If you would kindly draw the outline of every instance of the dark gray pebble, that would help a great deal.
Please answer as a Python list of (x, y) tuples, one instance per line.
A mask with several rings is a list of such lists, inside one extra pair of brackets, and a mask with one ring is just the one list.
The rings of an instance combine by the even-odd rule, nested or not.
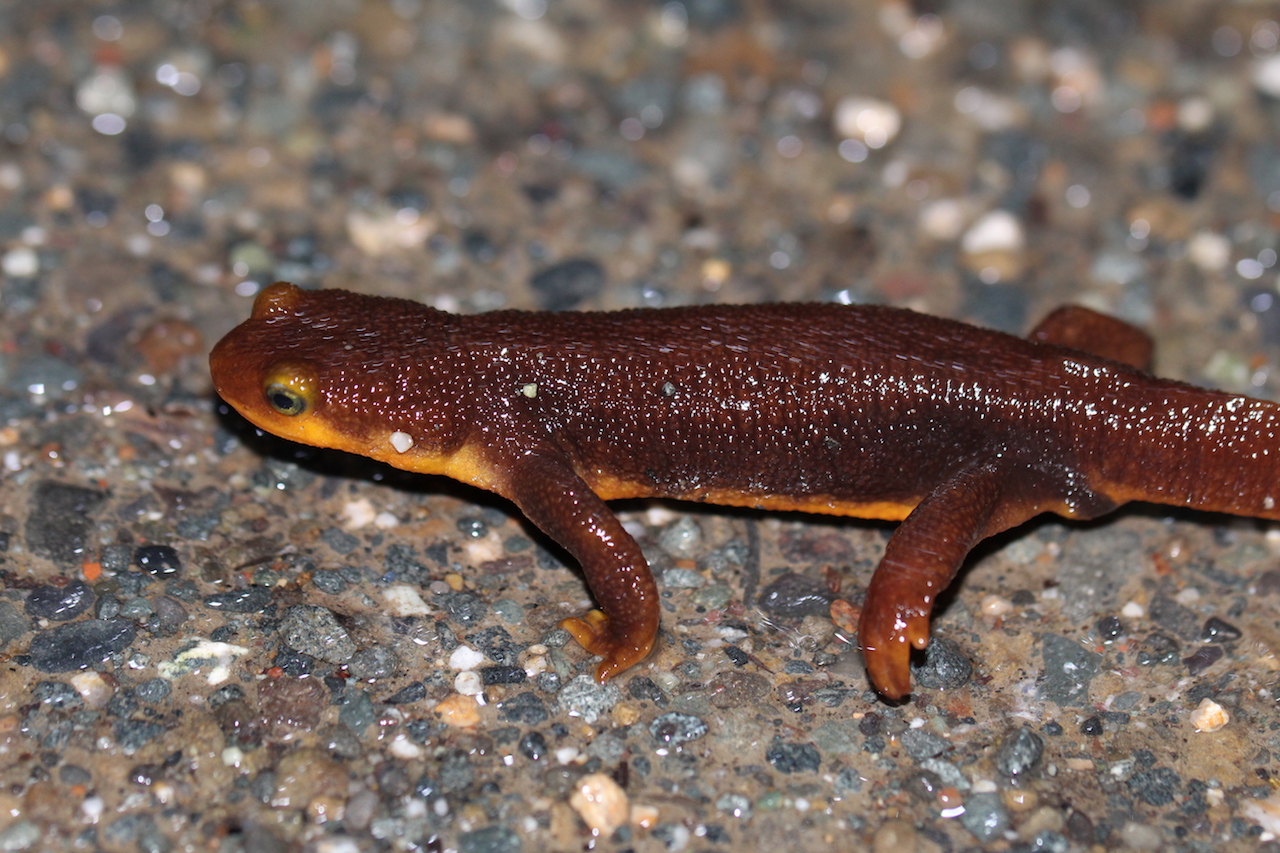
[(1104, 732), (1104, 728), (1102, 720), (1098, 715), (1091, 715), (1081, 722), (1080, 731), (1083, 735), (1094, 737), (1101, 736)]
[(973, 669), (971, 663), (958, 644), (944, 636), (932, 640), (925, 651), (925, 659), (922, 664), (911, 667), (914, 680), (920, 687), (928, 689), (956, 689), (966, 684), (972, 676)]
[(1204, 624), (1201, 632), (1200, 639), (1205, 642), (1216, 643), (1227, 643), (1242, 639), (1242, 630), (1218, 617), (1210, 617)]
[(818, 772), (821, 762), (821, 755), (814, 745), (807, 743), (790, 743), (775, 739), (766, 751), (766, 760), (780, 772), (789, 774), (799, 772)]
[(675, 712), (669, 712), (656, 717), (649, 727), (649, 734), (659, 743), (677, 746), (705, 736), (708, 731), (707, 724), (700, 718), (692, 715)]
[(585, 300), (595, 297), (604, 289), (606, 278), (604, 270), (596, 261), (586, 258), (574, 258), (562, 262), (539, 272), (530, 279), (530, 287), (534, 292), (541, 308), (552, 311), (560, 311), (574, 308)]
[(32, 693), (33, 697), (36, 701), (55, 709), (77, 708), (83, 706), (83, 699), (75, 689), (62, 681), (39, 681), (33, 688)]
[(127, 754), (135, 752), (165, 732), (161, 724), (146, 720), (136, 720), (130, 719), (118, 721), (114, 727), (115, 738), (120, 747)]
[(46, 584), (34, 588), (27, 597), (25, 604), (26, 613), (33, 618), (45, 619), (57, 622), (68, 621), (89, 609), (96, 599), (92, 589), (84, 580), (71, 579), (62, 584)]
[(340, 572), (330, 569), (321, 569), (312, 574), (312, 582), (315, 587), (328, 594), (335, 595), (344, 591), (347, 587), (347, 583)]
[(353, 677), (363, 680), (391, 677), (397, 672), (398, 660), (392, 649), (380, 645), (357, 651), (348, 662), (348, 670)]
[(520, 753), (530, 760), (535, 761), (541, 760), (548, 752), (548, 746), (545, 738), (541, 733), (534, 731), (528, 733), (520, 739), (517, 748)]
[(518, 666), (486, 666), (479, 669), (483, 685), (488, 686), (506, 684), (515, 684), (522, 683), (527, 680), (527, 674), (523, 668)]
[(419, 681), (413, 681), (383, 701), (387, 704), (409, 704), (415, 702), (420, 701), (426, 697), (427, 691), (425, 685)]
[(355, 643), (330, 610), (316, 605), (298, 605), (288, 609), (281, 626), (285, 643), (292, 649), (329, 663), (340, 664), (350, 661), (356, 652)]
[(24, 635), (30, 628), (29, 622), (14, 603), (7, 600), (0, 600), (0, 649)]
[(1186, 667), (1189, 674), (1196, 677), (1201, 674), (1224, 656), (1224, 651), (1220, 645), (1206, 645), (1199, 648), (1189, 656), (1183, 659), (1183, 663)]
[(342, 555), (348, 554), (360, 547), (360, 539), (354, 535), (342, 529), (331, 527), (322, 532), (321, 539), (335, 552)]
[(949, 749), (950, 743), (943, 737), (933, 732), (922, 729), (908, 729), (900, 735), (900, 741), (910, 757), (917, 762), (936, 757)]
[(86, 544), (91, 528), (91, 515), (107, 495), (101, 491), (47, 480), (36, 484), (32, 495), (29, 514), (24, 529), (26, 545), (35, 553), (62, 565), (75, 565), (81, 562), (86, 552)]
[(133, 557), (134, 563), (147, 573), (155, 577), (170, 577), (181, 572), (181, 560), (177, 552), (173, 547), (165, 545), (146, 545), (136, 549)]
[(36, 633), (31, 642), (29, 652), (32, 666), (39, 671), (51, 673), (77, 671), (100, 664), (113, 654), (121, 652), (132, 644), (136, 637), (136, 628), (125, 620), (86, 620), (64, 624)]
[(139, 683), (134, 689), (134, 693), (139, 700), (152, 704), (157, 704), (164, 701), (171, 695), (172, 689), (170, 682), (163, 678), (152, 678)]
[(1044, 742), (1040, 737), (1023, 725), (1004, 739), (997, 751), (995, 762), (997, 770), (1003, 775), (1011, 779), (1023, 778), (1039, 764), (1043, 754)]
[(520, 839), (514, 830), (502, 825), (496, 825), (460, 834), (458, 841), (458, 853), (521, 853), (522, 847)]
[(1107, 615), (1098, 620), (1096, 624), (1096, 629), (1101, 639), (1105, 641), (1112, 641), (1123, 635), (1124, 631), (1124, 627), (1122, 621), (1116, 615)]
[(538, 725), (546, 721), (550, 716), (547, 706), (537, 694), (531, 691), (527, 691), (518, 694), (502, 702), (500, 706), (500, 712), (503, 720), (510, 722), (529, 726)]
[(489, 659), (502, 666), (512, 666), (516, 663), (520, 649), (506, 630), (500, 626), (495, 626), (467, 636), (469, 643), (484, 653)]
[(1056, 634), (1044, 634), (1042, 640), (1042, 654), (1044, 665), (1044, 674), (1037, 691), (1037, 698), (1063, 706), (1084, 704), (1087, 699), (1089, 685), (1098, 672), (1102, 661), (1101, 655), (1085, 649), (1076, 640)]
[(189, 617), (187, 610), (179, 601), (167, 595), (161, 595), (152, 599), (153, 614), (145, 626), (153, 633), (160, 636), (169, 636), (177, 632)]
[(1156, 767), (1148, 770), (1137, 770), (1126, 783), (1130, 792), (1146, 803), (1153, 806), (1162, 806), (1173, 802), (1183, 782), (1175, 771), (1166, 767)]
[(338, 699), (339, 711), (339, 721), (357, 735), (362, 735), (375, 718), (376, 714), (371, 698), (368, 693), (353, 686), (348, 686)]
[(965, 812), (961, 817), (962, 824), (980, 841), (989, 842), (1001, 837), (1010, 825), (1009, 816), (1003, 805), (999, 794), (994, 792), (983, 792), (969, 795), (965, 801)]
[(824, 581), (810, 576), (787, 572), (778, 577), (762, 590), (759, 596), (759, 606), (769, 614), (784, 618), (800, 618), (806, 616), (824, 616), (829, 614), (831, 603), (835, 597)]
[(268, 589), (261, 587), (250, 587), (244, 589), (215, 593), (205, 597), (203, 601), (206, 606), (212, 609), (233, 613), (251, 613), (263, 611), (272, 602), (272, 595)]

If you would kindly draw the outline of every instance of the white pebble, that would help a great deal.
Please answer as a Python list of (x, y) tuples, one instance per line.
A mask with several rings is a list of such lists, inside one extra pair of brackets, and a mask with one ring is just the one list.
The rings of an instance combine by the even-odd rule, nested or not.
[(993, 594), (989, 594), (983, 598), (980, 604), (981, 611), (984, 616), (995, 618), (1002, 617), (1013, 611), (1013, 603), (1005, 598)]
[(998, 209), (989, 212), (980, 217), (963, 235), (961, 246), (963, 252), (974, 255), (992, 252), (1012, 252), (1019, 251), (1025, 246), (1025, 238), (1022, 226), (1018, 219), (1007, 210)]
[(423, 753), (422, 748), (407, 737), (404, 733), (396, 735), (392, 740), (388, 750), (396, 757), (410, 760), (419, 758)]
[(1121, 615), (1130, 618), (1141, 618), (1145, 616), (1145, 608), (1140, 604), (1134, 601), (1130, 601), (1123, 606), (1121, 610)]
[(930, 238), (942, 241), (951, 241), (958, 238), (963, 228), (964, 222), (968, 214), (965, 204), (955, 199), (940, 199), (925, 204), (920, 210), (918, 221), (921, 231)]
[(1195, 96), (1186, 98), (1179, 102), (1177, 113), (1177, 123), (1180, 128), (1190, 133), (1198, 133), (1208, 129), (1212, 124), (1215, 118), (1215, 110), (1213, 104), (1208, 98), (1201, 96)]
[(464, 671), (473, 670), (485, 661), (485, 656), (477, 650), (466, 645), (459, 645), (451, 654), (448, 660), (448, 664), (452, 669)]
[(837, 133), (843, 138), (860, 140), (873, 149), (880, 148), (892, 141), (901, 129), (901, 115), (898, 109), (887, 101), (859, 96), (850, 96), (842, 99), (836, 106), (833, 116), (833, 124)]
[(17, 247), (4, 254), (3, 258), (0, 264), (5, 275), (11, 277), (27, 278), (32, 277), (39, 271), (39, 260), (36, 251), (29, 247)]
[(1199, 231), (1191, 237), (1187, 244), (1187, 256), (1194, 265), (1205, 272), (1220, 272), (1226, 269), (1231, 257), (1231, 242), (1225, 235), (1208, 231)]
[(1280, 98), (1280, 54), (1275, 54), (1256, 61), (1253, 70), (1253, 84), (1259, 91), (1268, 96)]
[[(1259, 800), (1245, 800), (1241, 805), (1240, 811), (1247, 818), (1255, 822), (1266, 832), (1276, 835), (1280, 835), (1280, 794), (1273, 794), (1267, 798)], [(1214, 789), (1210, 789), (1208, 793), (1212, 793)]]
[(1199, 705), (1192, 714), (1191, 720), (1197, 732), (1214, 732), (1226, 726), (1230, 721), (1229, 712), (1222, 706), (1206, 697), (1202, 699)]
[(389, 442), (398, 453), (405, 453), (414, 446), (414, 440), (409, 434), (401, 431), (395, 431), (389, 437)]
[(387, 604), (390, 615), (400, 617), (429, 615), (432, 611), (415, 587), (403, 584), (395, 584), (384, 590), (382, 595)]
[(476, 671), (465, 671), (460, 673), (455, 677), (454, 684), (454, 688), (457, 693), (466, 696), (475, 696), (480, 694), (483, 690), (483, 682), (481, 676)]
[(345, 526), (349, 529), (357, 529), (365, 526), (374, 520), (376, 514), (372, 504), (368, 499), (362, 498), (349, 502), (344, 506), (342, 512), (345, 519)]

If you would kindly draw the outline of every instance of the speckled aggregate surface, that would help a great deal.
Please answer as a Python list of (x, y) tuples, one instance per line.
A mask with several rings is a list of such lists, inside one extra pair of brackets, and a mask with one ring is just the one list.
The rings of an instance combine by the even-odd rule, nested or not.
[(664, 625), (656, 655), (604, 687), (588, 678), (592, 661), (555, 626), (590, 603), (579, 574), (504, 502), (465, 488), (258, 436), (212, 397), (205, 361), (209, 346), (247, 314), (254, 292), (273, 279), (414, 298), (450, 310), (595, 308), (784, 300), (888, 302), (1022, 333), (1057, 303), (1079, 301), (1152, 330), (1161, 374), (1265, 397), (1279, 397), (1280, 4), (1153, 2), (601, 2), (594, 0), (75, 3), (15, 0), (0, 7), (0, 838), (4, 850), (172, 851), (915, 850), (1275, 850), (1280, 829), (1280, 532), (1251, 521), (1139, 507), (1085, 527), (1041, 520), (982, 546), (936, 616), (934, 642), (909, 702), (887, 705), (870, 692), (849, 636), (888, 527), (661, 503), (620, 507), (660, 577)]

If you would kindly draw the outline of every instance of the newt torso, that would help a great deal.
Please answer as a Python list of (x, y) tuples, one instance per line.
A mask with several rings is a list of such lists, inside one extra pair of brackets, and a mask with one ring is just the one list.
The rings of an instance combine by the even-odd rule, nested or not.
[(502, 312), (458, 317), (404, 301), (275, 285), (260, 296), (252, 318), (221, 341), (210, 359), (218, 392), (256, 425), (285, 437), (371, 456), (408, 470), (449, 475), (506, 496), (578, 558), (610, 620), (570, 620), (575, 636), (604, 657), (603, 676), (627, 667), (648, 653), (657, 619), (647, 564), (602, 501), (645, 496), (896, 520), (909, 519), (896, 534), (868, 594), (868, 616), (899, 623), (897, 631), (862, 627), (872, 676), (889, 695), (904, 692), (906, 645), (927, 642), (927, 608), (975, 541), (1045, 511), (1090, 518), (1133, 498), (1275, 518), (1276, 459), (1269, 469), (1247, 463), (1280, 447), (1275, 405), (1153, 378), (1136, 366), (1053, 343), (1060, 339), (1133, 361), (1108, 335), (1132, 342), (1137, 331), (1084, 311), (1032, 341), (897, 309), (827, 305), (725, 306), (576, 314)]

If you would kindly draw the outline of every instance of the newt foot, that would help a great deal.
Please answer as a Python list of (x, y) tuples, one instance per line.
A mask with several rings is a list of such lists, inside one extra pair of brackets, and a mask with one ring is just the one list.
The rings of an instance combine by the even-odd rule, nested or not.
[(909, 663), (911, 647), (922, 650), (928, 646), (930, 638), (930, 620), (928, 612), (904, 602), (884, 603), (869, 592), (859, 631), (859, 640), (863, 653), (867, 674), (875, 688), (887, 698), (897, 700), (909, 694), (912, 686)]
[(570, 617), (561, 621), (560, 627), (568, 632), (586, 651), (603, 658), (595, 673), (596, 680), (603, 683), (619, 673), (641, 662), (651, 651), (655, 638), (654, 633), (644, 637), (642, 631), (619, 631), (616, 624), (602, 611), (593, 609), (580, 617)]

